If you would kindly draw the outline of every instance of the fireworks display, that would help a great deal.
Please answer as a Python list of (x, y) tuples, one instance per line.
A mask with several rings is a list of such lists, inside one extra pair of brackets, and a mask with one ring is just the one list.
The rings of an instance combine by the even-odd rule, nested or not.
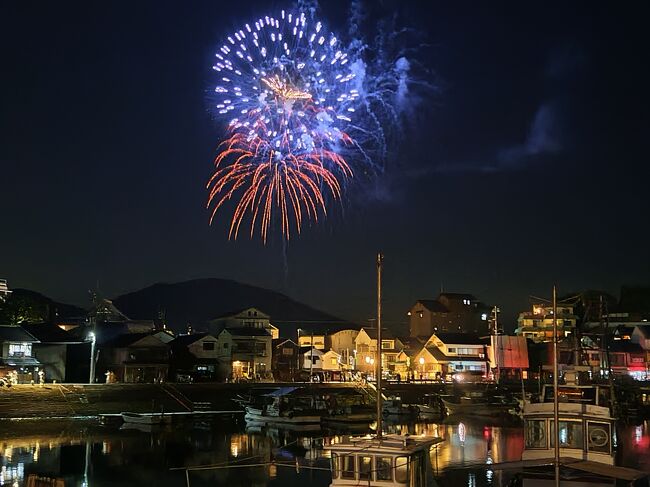
[[(270, 226), (278, 224), (285, 239), (300, 231), (305, 220), (316, 221), (327, 213), (328, 204), (341, 199), (344, 186), (353, 175), (351, 159), (367, 166), (371, 157), (363, 145), (371, 138), (373, 150), (385, 145), (381, 123), (371, 104), (384, 104), (385, 92), (400, 97), (404, 59), (377, 78), (382, 88), (376, 92), (368, 86), (367, 66), (360, 57), (364, 47), (357, 39), (349, 42), (348, 47), (311, 15), (281, 11), (277, 16), (262, 16), (229, 35), (218, 50), (213, 68), (217, 76), (211, 108), (226, 125), (226, 138), (219, 146), (214, 172), (207, 185), (209, 196), (207, 205), (211, 210), (211, 224), (218, 211), (232, 199), (234, 207), (229, 233), (229, 238), (237, 238), (244, 221), (249, 223), (251, 238), (258, 230), (263, 242), (267, 240)], [(388, 75), (394, 83), (385, 83)]]

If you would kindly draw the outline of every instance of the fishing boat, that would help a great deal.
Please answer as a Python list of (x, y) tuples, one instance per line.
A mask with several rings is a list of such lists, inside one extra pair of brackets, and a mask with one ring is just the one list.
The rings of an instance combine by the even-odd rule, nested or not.
[(393, 396), (383, 401), (383, 414), (385, 415), (400, 416), (415, 417), (419, 415), (420, 410), (417, 405), (407, 404), (403, 403), (401, 397), (397, 396)]
[(250, 422), (281, 424), (319, 424), (326, 408), (324, 402), (311, 394), (304, 392), (301, 388), (293, 387), (282, 387), (261, 397), (261, 401), (245, 405), (245, 421)]
[(374, 405), (369, 403), (367, 394), (361, 394), (355, 391), (346, 390), (342, 390), (327, 395), (325, 402), (327, 409), (327, 413), (322, 418), (323, 423), (336, 424), (363, 424), (367, 425), (375, 420), (376, 416), (376, 411)]
[[(610, 404), (611, 394), (609, 387), (596, 385), (569, 385), (558, 385), (558, 411), (560, 456), (564, 459), (569, 458), (581, 459), (610, 465), (614, 464), (613, 438), (615, 433), (615, 419), (611, 414)], [(523, 414), (525, 437), (525, 448), (522, 455), (522, 460), (551, 459), (554, 455), (555, 430), (554, 425), (554, 389), (552, 385), (544, 385), (540, 403), (525, 403)]]
[(439, 394), (425, 394), (422, 400), (417, 405), (419, 412), (418, 416), (422, 419), (432, 419), (439, 418), (443, 415), (445, 408), (440, 399)]
[(475, 391), (465, 395), (451, 396), (441, 396), (441, 400), (445, 408), (447, 415), (495, 416), (502, 415), (515, 414), (518, 407), (519, 403), (516, 399), (501, 395), (491, 395), (481, 391)]
[[(331, 462), (332, 487), (357, 486), (378, 487), (399, 486), (424, 487), (434, 484), (433, 473), (430, 463), (430, 447), (443, 440), (434, 436), (384, 435), (382, 429), (382, 367), (381, 346), (378, 346), (375, 359), (377, 384), (376, 385), (376, 434), (359, 437), (334, 437), (329, 444), (324, 445), (324, 450), (330, 454)], [(381, 278), (383, 255), (377, 255), (377, 343), (381, 344), (382, 323), (381, 318)]]

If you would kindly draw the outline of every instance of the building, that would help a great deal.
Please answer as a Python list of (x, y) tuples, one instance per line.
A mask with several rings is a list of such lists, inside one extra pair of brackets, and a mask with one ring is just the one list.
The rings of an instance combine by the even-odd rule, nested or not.
[(0, 300), (3, 300), (7, 298), (11, 292), (8, 287), (7, 280), (5, 279), (0, 279)]
[(271, 336), (273, 340), (279, 338), (279, 332), (278, 328), (271, 324), (269, 315), (256, 308), (253, 307), (227, 313), (216, 318), (210, 321), (211, 329), (215, 328), (254, 328), (266, 330)]
[(489, 340), (475, 335), (463, 333), (448, 333), (440, 332), (432, 335), (419, 352), (413, 356), (412, 367), (415, 378), (430, 380), (449, 380), (458, 374), (468, 374), (483, 377), (487, 376), (490, 367), (488, 351), (489, 345)]
[(326, 349), (326, 343), (328, 336), (324, 334), (305, 333), (300, 329), (298, 329), (298, 345), (301, 347), (308, 347), (312, 346), (317, 349), (322, 351)]
[(440, 293), (436, 300), (425, 299), (418, 300), (408, 312), (410, 337), (421, 337), (426, 339), (436, 332), (488, 333), (488, 320), (490, 313), (490, 308), (477, 300), (473, 295), (462, 293)]
[(272, 369), (275, 380), (288, 382), (294, 380), (300, 365), (300, 360), (299, 356), (300, 346), (291, 339), (280, 339), (273, 340)]
[(196, 333), (198, 334), (181, 335), (169, 342), (171, 350), (170, 363), (170, 377), (176, 381), (204, 382), (209, 381), (224, 381), (230, 372), (230, 351), (226, 354), (225, 364), (223, 360), (224, 356), (219, 346), (219, 339), (207, 333)]
[(37, 339), (20, 326), (0, 326), (0, 377), (7, 377), (18, 383), (28, 383), (33, 380), (38, 380), (37, 374), (41, 364), (33, 355), (33, 345), (39, 341)]
[(150, 333), (126, 333), (117, 336), (108, 341), (103, 343), (97, 357), (96, 382), (103, 376), (113, 377), (116, 382), (138, 383), (149, 383), (166, 381), (168, 377), (170, 350), (167, 340)]
[[(522, 336), (535, 342), (544, 342), (553, 341), (553, 327), (554, 320), (553, 307), (550, 303), (542, 302), (532, 304), (532, 310), (520, 313), (518, 319), (518, 327), (515, 334)], [(575, 332), (577, 318), (574, 312), (574, 308), (573, 304), (563, 304), (557, 303), (557, 335), (559, 339), (566, 337)]]
[(341, 363), (343, 368), (351, 370), (355, 368), (354, 353), (356, 345), (355, 341), (360, 331), (356, 329), (342, 329), (329, 335), (329, 339), (330, 349), (341, 355)]
[[(375, 359), (377, 355), (377, 328), (362, 328), (357, 335), (355, 339), (355, 357), (356, 369), (367, 374), (373, 375), (375, 371)], [(388, 375), (394, 375), (398, 362), (398, 356), (404, 347), (401, 341), (388, 330), (382, 329), (382, 342), (381, 346), (382, 368)]]
[[(71, 334), (66, 332), (56, 325), (51, 323), (42, 323), (38, 324), (25, 324), (20, 326), (38, 341), (32, 343), (32, 355), (40, 364), (40, 368), (44, 371), (44, 381), (71, 382), (76, 378), (75, 371), (79, 364), (75, 362), (74, 355), (69, 353), (74, 348), (82, 347), (88, 343)], [(89, 353), (85, 353), (83, 365), (89, 365)]]
[(490, 337), (491, 343), (489, 349), (489, 360), (494, 374), (494, 378), (498, 381), (510, 379), (518, 380), (527, 378), (527, 373), (529, 366), (527, 339), (521, 336), (493, 335)]
[(221, 331), (229, 334), (232, 345), (232, 375), (233, 379), (238, 380), (248, 379), (249, 380), (272, 379), (272, 373), (271, 369), (272, 359), (272, 336), (265, 328), (259, 327), (243, 326), (245, 327), (226, 328)]
[(322, 350), (312, 347), (306, 346), (308, 347), (300, 347), (301, 364), (301, 368), (306, 371), (319, 371), (323, 369), (323, 364), (322, 359), (325, 354)]

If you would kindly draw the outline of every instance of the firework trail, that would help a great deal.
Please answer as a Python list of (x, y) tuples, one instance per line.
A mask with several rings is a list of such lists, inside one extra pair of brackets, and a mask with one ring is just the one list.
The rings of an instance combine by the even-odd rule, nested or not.
[(284, 239), (289, 239), (293, 232), (300, 233), (304, 221), (316, 221), (327, 213), (328, 202), (341, 200), (345, 184), (357, 171), (366, 177), (380, 169), (378, 162), (385, 158), (387, 138), (383, 125), (397, 121), (398, 104), (404, 100), (409, 66), (405, 58), (392, 63), (382, 59), (374, 64), (382, 71), (373, 73), (372, 67), (363, 59), (367, 46), (356, 37), (346, 45), (315, 18), (315, 7), (306, 8), (302, 10), (258, 18), (229, 35), (216, 54), (214, 69), (219, 83), (214, 87), (215, 101), (212, 107), (218, 117), (225, 119), (227, 136), (219, 146), (214, 172), (207, 185), (209, 193), (207, 206), (211, 209), (210, 223), (229, 200), (235, 201), (228, 238), (237, 238), (244, 222), (249, 222), (251, 238), (258, 230), (263, 242), (267, 240), (272, 223), (279, 222)]

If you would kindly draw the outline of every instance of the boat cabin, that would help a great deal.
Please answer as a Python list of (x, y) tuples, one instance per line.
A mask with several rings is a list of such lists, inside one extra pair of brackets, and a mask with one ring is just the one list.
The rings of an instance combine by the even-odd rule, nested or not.
[(430, 447), (434, 444), (440, 442), (441, 438), (427, 437), (414, 437), (395, 435), (386, 435), (380, 440), (375, 437), (344, 437), (343, 441), (325, 446), (325, 451), (329, 450), (331, 455), (332, 487), (347, 486), (399, 486), (422, 487), (432, 484), (432, 471), (430, 461)]
[[(615, 419), (610, 414), (610, 391), (608, 387), (595, 386), (563, 385), (558, 387), (559, 434), (560, 454), (562, 458), (573, 458), (614, 465), (613, 440)], [(522, 460), (536, 460), (553, 458), (555, 439), (554, 414), (554, 391), (552, 386), (545, 385), (541, 398), (542, 402), (525, 404), (523, 413), (525, 442)]]

